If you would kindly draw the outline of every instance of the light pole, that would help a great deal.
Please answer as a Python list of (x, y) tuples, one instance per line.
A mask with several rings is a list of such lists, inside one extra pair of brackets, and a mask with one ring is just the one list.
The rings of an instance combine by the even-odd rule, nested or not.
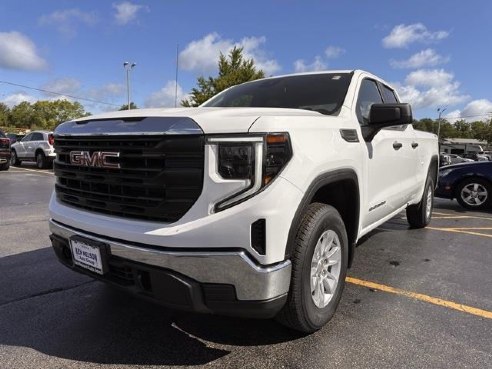
[(126, 75), (127, 91), (127, 103), (128, 101), (127, 109), (129, 110), (131, 109), (130, 92), (130, 73), (132, 69), (136, 66), (136, 63), (124, 62), (123, 65), (126, 71)]
[(440, 139), (440, 135), (441, 121), (441, 117), (442, 113), (448, 108), (444, 107), (446, 108), (438, 108), (437, 111), (439, 113), (438, 120), (438, 133), (437, 131), (438, 140)]

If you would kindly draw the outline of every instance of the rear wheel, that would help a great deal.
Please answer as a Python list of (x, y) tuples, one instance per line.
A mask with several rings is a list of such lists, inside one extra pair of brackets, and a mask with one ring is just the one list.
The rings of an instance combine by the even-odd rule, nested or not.
[(344, 223), (338, 211), (331, 206), (319, 203), (314, 203), (309, 205), (298, 228), (292, 258), (292, 272), (290, 288), (287, 303), (277, 317), (279, 322), (291, 328), (304, 332), (311, 333), (323, 327), (333, 316), (340, 300), (344, 286), (348, 262), (348, 241)]
[(20, 166), (21, 164), (21, 162), (17, 156), (17, 154), (15, 150), (14, 149), (11, 153), (11, 165), (16, 166)]
[(426, 181), (423, 195), (421, 201), (417, 204), (408, 206), (406, 210), (407, 220), (412, 228), (423, 228), (427, 226), (431, 221), (434, 199), (434, 183), (433, 179), (429, 176)]
[(47, 165), (47, 160), (43, 152), (39, 151), (36, 154), (36, 164), (37, 168), (42, 169), (46, 167)]
[(8, 161), (5, 163), (0, 165), (0, 171), (7, 170), (9, 169), (10, 165), (10, 161)]
[(481, 210), (492, 206), (492, 185), (488, 182), (479, 178), (470, 178), (463, 181), (457, 186), (456, 193), (456, 197), (460, 205), (468, 209), (477, 210)]

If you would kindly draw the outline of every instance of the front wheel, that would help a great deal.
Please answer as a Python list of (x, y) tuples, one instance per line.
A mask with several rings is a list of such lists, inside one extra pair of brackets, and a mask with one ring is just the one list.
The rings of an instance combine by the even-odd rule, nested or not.
[(341, 217), (337, 210), (331, 206), (320, 203), (311, 203), (305, 213), (297, 231), (292, 257), (292, 272), (290, 288), (287, 303), (277, 316), (279, 322), (289, 327), (302, 332), (310, 333), (320, 329), (332, 318), (339, 303), (344, 286), (348, 262), (348, 241), (345, 226)]
[(10, 165), (10, 161), (8, 161), (5, 163), (0, 165), (0, 171), (7, 170), (9, 169)]
[(492, 185), (488, 182), (479, 178), (469, 178), (460, 183), (457, 187), (456, 194), (457, 201), (461, 204), (460, 205), (468, 209), (475, 210), (481, 210), (492, 206)]
[(15, 150), (14, 149), (11, 153), (11, 165), (16, 166), (17, 166), (21, 165), (21, 161), (19, 159)]
[(417, 204), (408, 206), (406, 210), (407, 220), (412, 228), (423, 228), (427, 226), (431, 221), (434, 199), (434, 182), (432, 178), (428, 176), (425, 186), (423, 195), (421, 201)]

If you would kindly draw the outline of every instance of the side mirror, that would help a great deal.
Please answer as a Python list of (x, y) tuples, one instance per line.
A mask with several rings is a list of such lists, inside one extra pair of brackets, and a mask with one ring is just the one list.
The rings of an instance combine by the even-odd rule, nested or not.
[(404, 103), (390, 103), (386, 104), (374, 104), (371, 106), (368, 125), (362, 127), (362, 131), (365, 141), (371, 141), (378, 132), (383, 128), (398, 125), (411, 124), (413, 120), (412, 112), (410, 104)]
[(412, 111), (410, 105), (406, 103), (391, 103), (389, 104), (373, 104), (370, 111), (369, 122), (370, 125), (381, 125), (384, 127), (406, 124), (411, 124), (413, 121)]

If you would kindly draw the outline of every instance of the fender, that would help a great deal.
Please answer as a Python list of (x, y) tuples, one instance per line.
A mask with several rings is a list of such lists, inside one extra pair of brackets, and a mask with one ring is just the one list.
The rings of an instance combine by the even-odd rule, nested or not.
[(327, 185), (333, 184), (341, 181), (348, 180), (352, 182), (356, 190), (356, 195), (350, 200), (355, 202), (355, 215), (351, 225), (351, 231), (347, 226), (347, 234), (349, 242), (349, 257), (348, 266), (350, 267), (352, 263), (355, 251), (355, 243), (357, 239), (357, 235), (359, 226), (360, 200), (360, 195), (358, 177), (354, 170), (350, 169), (340, 169), (324, 173), (315, 178), (308, 188), (303, 197), (294, 216), (293, 220), (290, 227), (288, 237), (285, 254), (285, 259), (289, 259), (291, 256), (297, 229), (307, 208), (311, 203), (318, 190)]

